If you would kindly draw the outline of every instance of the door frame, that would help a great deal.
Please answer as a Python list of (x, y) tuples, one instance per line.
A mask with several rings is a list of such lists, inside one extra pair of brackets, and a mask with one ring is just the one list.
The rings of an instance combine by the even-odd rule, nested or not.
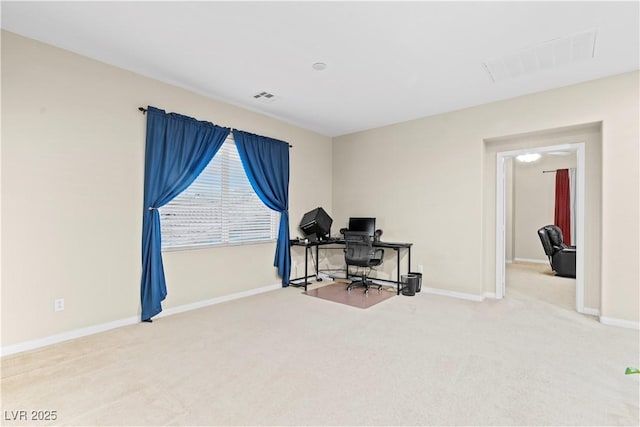
[(495, 256), (496, 266), (496, 272), (495, 295), (497, 299), (501, 299), (505, 296), (506, 276), (505, 266), (506, 262), (506, 200), (505, 196), (506, 190), (506, 181), (505, 160), (521, 154), (534, 153), (544, 153), (560, 151), (570, 151), (575, 152), (577, 157), (576, 178), (576, 193), (575, 197), (576, 211), (575, 219), (576, 273), (576, 310), (581, 313), (585, 313), (584, 300), (584, 260), (585, 248), (584, 243), (585, 187), (585, 143), (574, 143), (497, 152), (496, 181), (496, 252)]

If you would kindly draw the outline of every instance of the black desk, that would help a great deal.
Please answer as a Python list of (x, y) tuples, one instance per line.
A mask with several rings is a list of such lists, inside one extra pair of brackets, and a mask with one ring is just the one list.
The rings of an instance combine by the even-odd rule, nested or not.
[[(295, 286), (304, 286), (305, 291), (307, 290), (309, 274), (308, 273), (308, 252), (315, 247), (316, 253), (315, 276), (317, 281), (319, 278), (318, 274), (319, 256), (319, 247), (329, 245), (345, 245), (344, 239), (333, 238), (327, 240), (306, 242), (303, 240), (294, 239), (290, 240), (290, 246), (301, 246), (305, 247), (305, 276), (297, 278), (290, 279), (290, 285)], [(395, 282), (390, 280), (373, 278), (375, 280), (396, 283), (398, 296), (401, 290), (400, 271), (400, 255), (401, 249), (406, 249), (408, 254), (407, 265), (407, 273), (411, 272), (411, 249), (412, 243), (402, 242), (387, 242), (379, 241), (371, 243), (375, 247), (392, 249), (396, 252), (397, 264), (397, 279)], [(304, 283), (291, 283), (294, 281), (301, 280), (304, 279)]]

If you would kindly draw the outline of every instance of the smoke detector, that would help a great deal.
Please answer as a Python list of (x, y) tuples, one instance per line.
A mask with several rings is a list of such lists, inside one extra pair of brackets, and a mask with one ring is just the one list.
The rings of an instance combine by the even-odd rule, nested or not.
[(317, 71), (322, 71), (326, 69), (327, 68), (327, 64), (323, 62), (317, 62), (312, 64), (312, 68)]

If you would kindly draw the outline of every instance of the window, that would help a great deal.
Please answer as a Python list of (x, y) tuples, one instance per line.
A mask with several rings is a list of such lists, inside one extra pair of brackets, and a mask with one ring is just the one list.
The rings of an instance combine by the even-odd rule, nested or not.
[(174, 249), (271, 241), (276, 239), (279, 220), (279, 213), (268, 208), (259, 198), (251, 186), (246, 175), (233, 139), (229, 137), (209, 164), (190, 186), (173, 200), (159, 210), (161, 220), (162, 242), (162, 249)]

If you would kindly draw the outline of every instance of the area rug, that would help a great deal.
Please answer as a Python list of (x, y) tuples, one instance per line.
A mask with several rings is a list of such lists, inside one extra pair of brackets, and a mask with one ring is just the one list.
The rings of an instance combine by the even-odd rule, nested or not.
[(327, 285), (313, 289), (307, 290), (306, 294), (312, 296), (331, 301), (359, 308), (365, 309), (388, 299), (396, 295), (396, 290), (392, 287), (383, 287), (379, 293), (376, 288), (372, 288), (366, 295), (363, 287), (357, 287), (348, 292), (346, 283), (334, 282)]

